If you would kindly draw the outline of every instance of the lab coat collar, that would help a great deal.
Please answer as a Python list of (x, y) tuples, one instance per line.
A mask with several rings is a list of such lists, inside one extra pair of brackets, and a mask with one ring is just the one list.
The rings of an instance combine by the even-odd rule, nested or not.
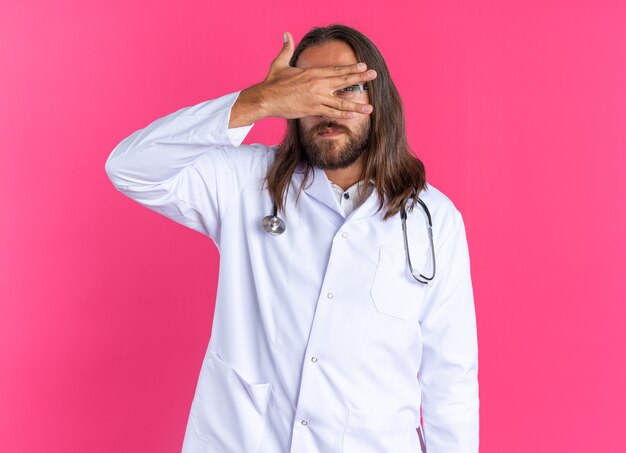
[[(336, 199), (329, 181), (324, 171), (318, 167), (313, 167), (313, 174), (310, 175), (303, 190), (307, 194), (320, 202), (343, 217), (342, 210)], [(305, 164), (299, 163), (293, 175), (297, 187), (299, 188), (305, 176)]]
[[(375, 214), (378, 204), (378, 193), (375, 187), (369, 197), (347, 217), (345, 215), (334, 193), (330, 182), (324, 170), (318, 167), (313, 166), (313, 176), (310, 176), (303, 190), (309, 195), (313, 197), (343, 218), (359, 218), (370, 216)], [(298, 188), (304, 178), (305, 166), (301, 162), (297, 167), (293, 175), (294, 181)]]
[[(378, 208), (379, 200), (379, 194), (375, 186), (374, 186), (371, 193), (368, 198), (347, 217), (347, 219), (356, 219), (373, 216), (376, 212)], [(384, 211), (380, 211), (379, 215), (385, 212)]]

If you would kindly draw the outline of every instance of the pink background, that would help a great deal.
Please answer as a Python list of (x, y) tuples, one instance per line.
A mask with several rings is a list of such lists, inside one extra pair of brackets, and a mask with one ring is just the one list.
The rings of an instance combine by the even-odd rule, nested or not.
[[(312, 26), (344, 21), (373, 38), (385, 56), (405, 103), (410, 141), (427, 166), (430, 181), (450, 196), (464, 214), (471, 249), (480, 345), (481, 449), (483, 453), (624, 452), (626, 311), (625, 242), (626, 210), (626, 3), (622, 1), (466, 1), (368, 2), (206, 1), (102, 2), (30, 0), (4, 3), (0, 17), (0, 130), (2, 141), (0, 163), (0, 450), (8, 452), (179, 452), (200, 365), (209, 338), (219, 258), (212, 241), (142, 207), (117, 192), (107, 178), (103, 165), (113, 147), (127, 135), (169, 112), (260, 82), (282, 43), (282, 31), (289, 29), (297, 40)], [(246, 142), (277, 143), (283, 122), (272, 119), (258, 123)]]

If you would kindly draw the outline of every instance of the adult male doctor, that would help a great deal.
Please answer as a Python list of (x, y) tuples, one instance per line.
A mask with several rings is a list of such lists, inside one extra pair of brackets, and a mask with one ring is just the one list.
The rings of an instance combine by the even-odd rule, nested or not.
[[(123, 140), (109, 155), (105, 170), (117, 189), (141, 204), (211, 238), (220, 250), (221, 261), (212, 335), (200, 371), (183, 444), (183, 453), (418, 453), (477, 453), (478, 445), (477, 335), (467, 245), (462, 217), (449, 199), (425, 182), (424, 167), (407, 146), (402, 105), (383, 58), (372, 42), (358, 31), (341, 25), (312, 29), (295, 48), (289, 33), (265, 80), (246, 89), (182, 109), (157, 120)], [(288, 119), (286, 136), (279, 146), (240, 144), (254, 123), (268, 116)], [(408, 263), (401, 216), (402, 207), (406, 207), (406, 231), (410, 261), (418, 276), (435, 277), (426, 285), (413, 277)], [(417, 206), (413, 192), (423, 200), (431, 216), (435, 262), (432, 255), (426, 211)]]

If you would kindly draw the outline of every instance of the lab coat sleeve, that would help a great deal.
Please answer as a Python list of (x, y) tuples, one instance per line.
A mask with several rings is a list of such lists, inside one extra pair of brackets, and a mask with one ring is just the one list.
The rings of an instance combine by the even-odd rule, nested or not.
[(453, 208), (443, 221), (452, 225), (440, 246), (435, 248), (437, 255), (437, 275), (420, 321), (423, 338), (423, 355), (418, 377), (422, 393), (422, 413), (425, 442), (428, 453), (477, 453), (479, 442), (478, 356), (476, 323), (468, 248), (463, 220), (458, 210)]
[(152, 210), (212, 238), (219, 247), (220, 225), (222, 220), (241, 192), (244, 185), (267, 158), (267, 148), (263, 145), (240, 145), (253, 125), (228, 129), (231, 109), (240, 92), (236, 92), (221, 97), (184, 108), (154, 121), (146, 127), (137, 131), (118, 144), (110, 154), (105, 165), (106, 173), (115, 187), (125, 195)]

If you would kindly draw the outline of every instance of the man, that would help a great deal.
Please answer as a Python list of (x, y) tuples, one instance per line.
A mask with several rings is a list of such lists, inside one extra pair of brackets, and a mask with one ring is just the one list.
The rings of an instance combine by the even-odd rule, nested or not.
[[(311, 30), (295, 48), (289, 32), (264, 81), (241, 91), (179, 110), (156, 121), (119, 143), (107, 160), (106, 171), (116, 188), (141, 204), (207, 236), (219, 247), (221, 259), (213, 331), (199, 376), (183, 446), (183, 453), (217, 452), (238, 453), (419, 453), (477, 453), (478, 445), (477, 339), (467, 244), (461, 214), (443, 194), (425, 182), (423, 164), (409, 151), (401, 102), (382, 56), (371, 41), (353, 28), (335, 25)], [(287, 132), (280, 146), (240, 145), (254, 123), (268, 116), (288, 119)], [(428, 217), (432, 220), (433, 243), (429, 240)], [(429, 210), (420, 209), (417, 194)], [(402, 220), (406, 212), (406, 244)]]

